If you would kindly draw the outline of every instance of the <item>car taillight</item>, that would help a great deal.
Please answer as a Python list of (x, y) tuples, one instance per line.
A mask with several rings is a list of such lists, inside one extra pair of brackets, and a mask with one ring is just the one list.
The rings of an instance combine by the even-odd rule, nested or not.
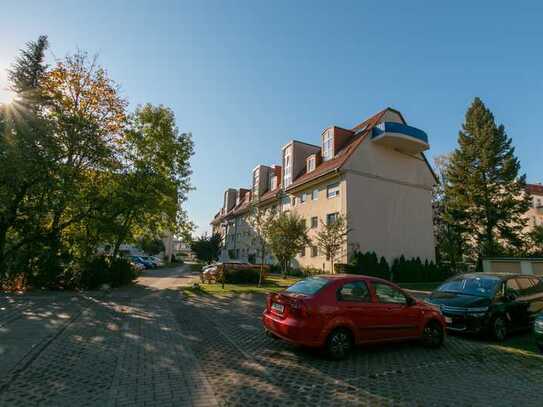
[(266, 300), (267, 311), (270, 311), (272, 302), (272, 295), (274, 294), (268, 294)]
[(310, 316), (310, 311), (307, 304), (303, 301), (299, 300), (292, 303), (291, 306), (292, 313), (297, 316), (305, 318)]

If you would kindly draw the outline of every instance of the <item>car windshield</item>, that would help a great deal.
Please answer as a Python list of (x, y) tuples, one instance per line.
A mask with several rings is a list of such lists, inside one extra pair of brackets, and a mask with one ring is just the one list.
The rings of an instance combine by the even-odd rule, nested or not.
[(438, 287), (437, 291), (444, 292), (450, 292), (478, 296), (493, 297), (501, 281), (499, 278), (491, 276), (469, 276), (471, 277), (461, 276), (448, 281)]
[(328, 279), (320, 277), (312, 277), (304, 279), (298, 282), (286, 289), (286, 291), (292, 293), (296, 293), (308, 295), (312, 295), (316, 293), (328, 283)]

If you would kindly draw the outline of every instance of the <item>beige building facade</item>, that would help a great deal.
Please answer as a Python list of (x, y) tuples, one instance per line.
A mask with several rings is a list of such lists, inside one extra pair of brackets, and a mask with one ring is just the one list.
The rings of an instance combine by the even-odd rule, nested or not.
[(543, 184), (527, 184), (527, 191), (531, 196), (532, 201), (530, 207), (524, 216), (528, 219), (527, 228), (532, 229), (536, 226), (543, 226)]
[[(308, 235), (313, 242), (316, 234), (325, 223), (334, 221), (338, 214), (346, 216), (351, 230), (346, 243), (336, 263), (346, 263), (354, 251), (374, 251), (391, 262), (402, 254), (407, 257), (418, 257), (423, 260), (434, 260), (435, 251), (432, 222), (432, 190), (436, 178), (424, 155), (429, 146), (426, 134), (417, 128), (409, 126), (399, 111), (387, 108), (351, 129), (331, 125), (322, 132), (320, 146), (292, 140), (281, 149), (280, 166), (257, 166), (253, 171), (251, 188), (227, 189), (224, 196), (223, 206), (211, 222), (214, 232), (222, 234), (224, 245), (220, 260), (238, 259), (242, 261), (255, 261), (260, 257), (255, 244), (255, 235), (248, 221), (249, 210), (253, 204), (277, 210), (295, 212), (305, 219)], [(294, 266), (319, 268), (329, 272), (330, 264), (314, 242), (296, 257)], [(267, 256), (267, 262), (273, 263), (273, 256)]]

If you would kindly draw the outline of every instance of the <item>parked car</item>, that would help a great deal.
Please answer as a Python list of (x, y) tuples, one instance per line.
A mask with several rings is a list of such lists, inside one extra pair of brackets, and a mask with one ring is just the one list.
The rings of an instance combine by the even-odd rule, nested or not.
[(448, 280), (436, 289), (426, 301), (440, 307), (444, 316), (449, 330), (454, 331), (477, 333), (488, 333), (499, 341), (503, 341), (509, 332), (522, 329), (528, 329), (534, 322), (536, 314), (543, 310), (543, 281), (535, 276), (512, 274), (488, 273), (473, 273), (456, 276)]
[(538, 348), (541, 353), (543, 353), (543, 313), (540, 313), (537, 317), (534, 323), (534, 331), (536, 343)]
[(437, 308), (416, 299), (394, 284), (378, 278), (356, 275), (327, 275), (305, 278), (281, 292), (268, 295), (266, 308), (263, 313), (262, 320), (266, 333), (292, 343), (310, 347), (325, 348), (331, 357), (338, 359), (346, 357), (354, 345), (379, 342), (390, 342), (417, 339), (431, 347), (438, 347), (442, 344), (445, 334), (445, 320)]
[(146, 267), (142, 264), (134, 261), (130, 261), (130, 265), (138, 272), (140, 272), (144, 270), (145, 268)]
[(151, 256), (140, 256), (142, 259), (153, 264), (155, 268), (163, 265), (163, 262), (159, 259), (157, 257)]
[(155, 264), (151, 262), (144, 259), (144, 257), (140, 256), (132, 255), (134, 256), (130, 256), (130, 258), (133, 262), (138, 263), (144, 266), (146, 270), (147, 269), (151, 269), (156, 268)]
[(156, 267), (160, 267), (164, 265), (164, 261), (161, 259), (155, 256), (150, 256), (150, 259), (158, 266)]
[[(259, 270), (261, 265), (249, 263), (242, 262), (233, 260), (235, 261), (223, 262), (218, 262), (208, 266), (202, 267), (201, 281), (210, 283), (213, 282), (217, 282), (221, 274), (225, 270), (242, 270), (246, 269), (253, 270), (251, 269)], [(264, 276), (268, 273), (270, 268), (269, 265), (264, 265)]]

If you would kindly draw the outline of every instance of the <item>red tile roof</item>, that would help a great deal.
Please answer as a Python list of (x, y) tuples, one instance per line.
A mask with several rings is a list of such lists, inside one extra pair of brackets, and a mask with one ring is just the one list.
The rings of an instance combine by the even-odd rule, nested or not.
[[(391, 111), (399, 114), (402, 120), (405, 121), (400, 112), (390, 108), (386, 108), (351, 129), (355, 134), (349, 142), (341, 150), (336, 153), (335, 157), (327, 161), (321, 162), (311, 173), (302, 173), (286, 190), (291, 190), (305, 183), (316, 179), (341, 168), (357, 148), (370, 133), (373, 127), (379, 123), (387, 111)], [(230, 211), (216, 219), (213, 222), (227, 218), (230, 215), (236, 215), (245, 211), (250, 206), (251, 198), (251, 192), (247, 190), (243, 200)], [(267, 192), (260, 197), (260, 203), (274, 198), (281, 188), (280, 186), (275, 189)], [(528, 187), (534, 187), (543, 194), (543, 186), (536, 185), (532, 185)], [(431, 171), (433, 172), (430, 165), (426, 161)]]
[(543, 185), (541, 184), (527, 184), (526, 189), (531, 195), (542, 195), (543, 197)]
[(280, 190), (280, 186), (279, 186), (273, 190), (269, 191), (268, 191), (261, 196), (259, 201), (262, 202), (263, 202), (275, 197), (276, 195)]
[(380, 121), (388, 109), (385, 109), (366, 120), (351, 130), (355, 132), (362, 130), (362, 132), (354, 136), (351, 142), (338, 152), (334, 158), (323, 162), (314, 170), (308, 173), (306, 173), (297, 178), (286, 190), (290, 190), (302, 184), (320, 177), (338, 169), (343, 165), (370, 132), (373, 127)]

